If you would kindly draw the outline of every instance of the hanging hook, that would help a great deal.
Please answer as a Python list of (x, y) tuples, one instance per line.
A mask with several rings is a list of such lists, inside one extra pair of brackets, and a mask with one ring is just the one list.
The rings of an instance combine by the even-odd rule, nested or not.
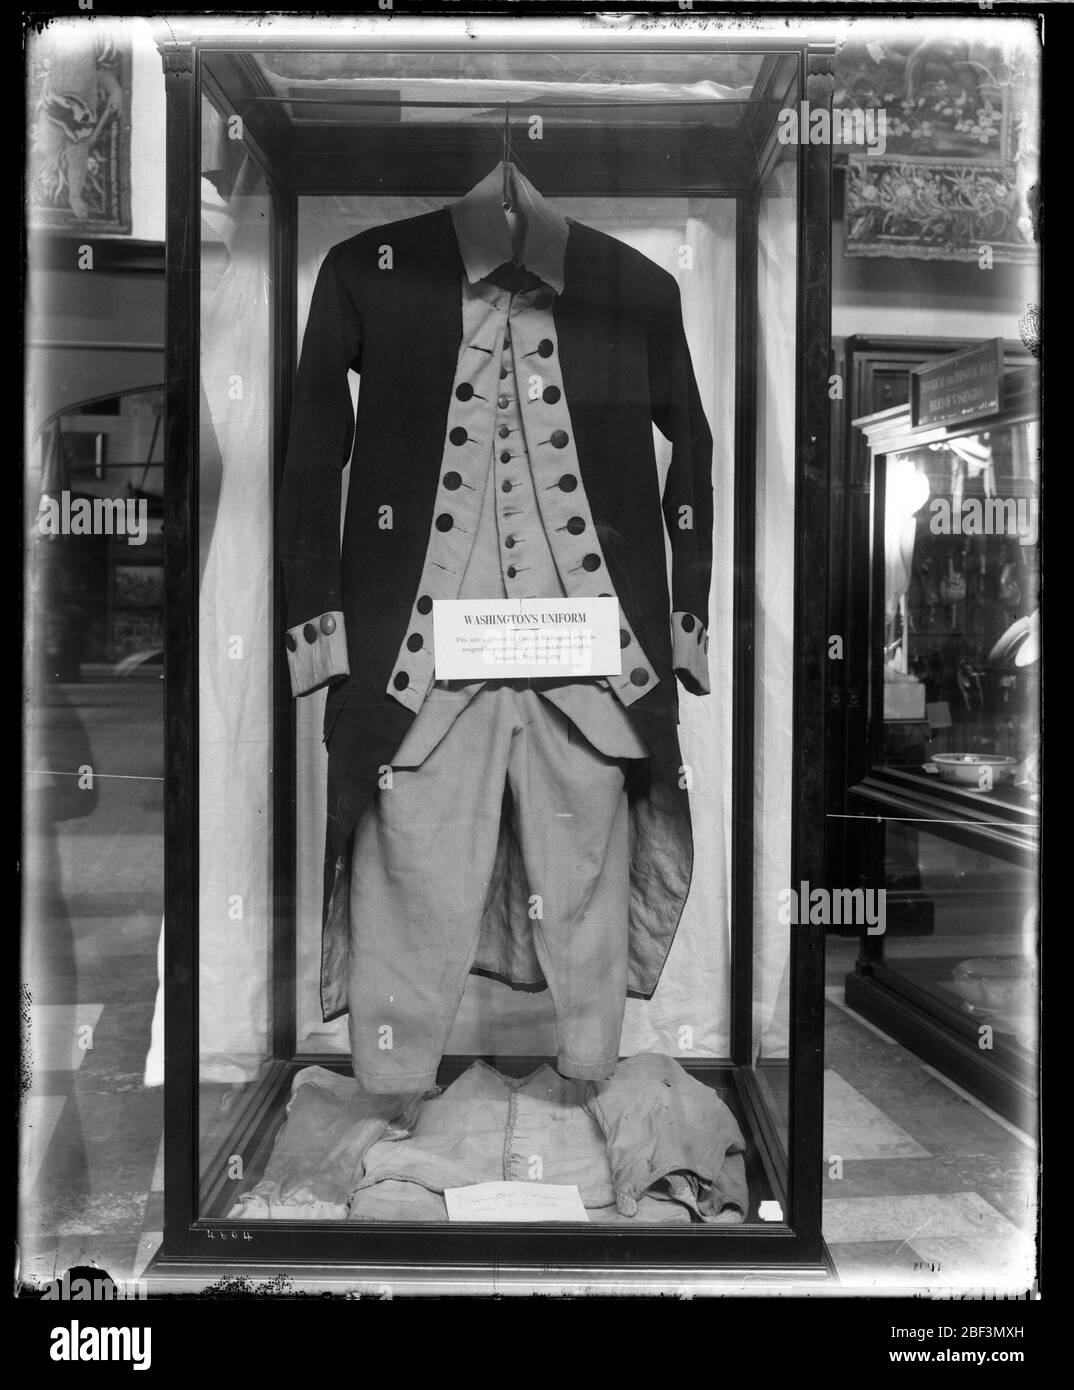
[(505, 114), (503, 134), (502, 185), (502, 203), (504, 211), (508, 212), (512, 210), (512, 202), (510, 194), (508, 171), (512, 153), (511, 142), (510, 109), (510, 103), (505, 101)]

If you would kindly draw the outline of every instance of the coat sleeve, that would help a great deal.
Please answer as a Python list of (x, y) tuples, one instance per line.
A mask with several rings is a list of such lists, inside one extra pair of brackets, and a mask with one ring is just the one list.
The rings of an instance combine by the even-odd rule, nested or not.
[(350, 674), (343, 610), (339, 535), (342, 474), (350, 456), (354, 432), (354, 414), (348, 382), (348, 368), (360, 369), (361, 321), (352, 296), (340, 278), (337, 248), (331, 249), (319, 271), (308, 318), (294, 392), (287, 452), (278, 511), (278, 534), (286, 604), (286, 646), (293, 693), (299, 695)]
[(710, 694), (707, 618), (712, 561), (713, 510), (712, 439), (700, 400), (682, 321), (679, 288), (669, 276), (666, 291), (653, 318), (649, 348), (650, 384), (654, 423), (672, 445), (672, 457), (663, 495), (663, 511), (672, 547), (672, 665), (685, 689), (695, 694)]

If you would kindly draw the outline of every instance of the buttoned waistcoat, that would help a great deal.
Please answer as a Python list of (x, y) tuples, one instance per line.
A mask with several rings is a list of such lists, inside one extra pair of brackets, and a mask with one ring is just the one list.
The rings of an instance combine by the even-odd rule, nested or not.
[[(712, 555), (712, 441), (694, 380), (675, 279), (634, 249), (578, 222), (565, 223), (560, 272), (523, 295), (498, 299), (467, 252), (466, 220), (503, 215), (481, 199), (365, 231), (330, 249), (317, 277), (296, 380), (279, 514), (279, 538), (287, 607), (285, 637), (296, 695), (329, 683), (323, 729), (329, 757), (321, 997), (326, 1020), (346, 1012), (347, 884), (352, 832), (433, 683), (432, 599), (458, 597), (478, 520), (466, 470), (485, 468), (496, 439), (499, 382), (485, 379), (509, 332), (519, 387), (518, 401), (537, 498), (564, 592), (569, 596), (615, 595), (620, 603), (623, 672), (607, 678), (651, 756), (628, 765), (631, 806), (630, 994), (649, 998), (655, 989), (688, 894), (693, 855), (688, 801), (678, 742), (676, 677), (693, 693), (709, 693), (707, 617)], [(520, 901), (517, 857), (506, 842), (485, 912), (475, 970), (527, 989), (544, 985), (527, 920), (509, 909)], [(653, 440), (653, 424), (673, 445), (670, 466), (661, 492)], [(341, 470), (352, 463), (342, 546), (339, 542)], [(347, 369), (360, 373), (357, 420), (352, 408)], [(488, 311), (474, 319), (475, 295)]]

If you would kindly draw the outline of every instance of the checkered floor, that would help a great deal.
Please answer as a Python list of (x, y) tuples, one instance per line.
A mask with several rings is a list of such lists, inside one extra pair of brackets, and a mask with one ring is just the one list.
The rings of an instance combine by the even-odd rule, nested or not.
[(855, 943), (829, 942), (829, 984), (826, 1020), (824, 1235), (844, 1286), (860, 1290), (941, 1288), (1024, 1289), (1032, 1284), (1035, 1256), (1037, 1152), (1034, 1140), (988, 1109), (843, 1005), (842, 977), (852, 965)]

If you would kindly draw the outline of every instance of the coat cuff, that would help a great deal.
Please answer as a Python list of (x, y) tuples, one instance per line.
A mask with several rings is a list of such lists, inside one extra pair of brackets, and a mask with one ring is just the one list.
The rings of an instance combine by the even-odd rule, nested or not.
[(693, 614), (676, 610), (672, 615), (672, 665), (684, 687), (693, 694), (704, 695), (711, 693), (708, 659), (709, 639), (704, 623)]
[(340, 610), (324, 613), (288, 630), (285, 636), (285, 643), (293, 693), (296, 697), (307, 693), (332, 680), (348, 677), (350, 673), (344, 617)]

